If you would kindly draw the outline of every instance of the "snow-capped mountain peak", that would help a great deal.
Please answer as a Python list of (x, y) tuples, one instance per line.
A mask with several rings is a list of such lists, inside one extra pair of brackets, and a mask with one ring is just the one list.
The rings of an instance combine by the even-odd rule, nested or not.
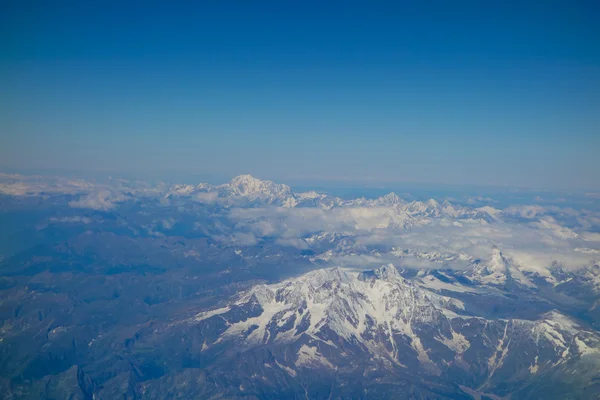
[(364, 280), (376, 278), (377, 279), (392, 283), (393, 282), (405, 282), (405, 279), (401, 276), (396, 267), (392, 264), (387, 264), (380, 267), (371, 271), (367, 271), (363, 272), (359, 275), (359, 280)]
[(268, 180), (261, 180), (251, 175), (248, 174), (235, 177), (228, 183), (218, 187), (225, 197), (244, 197), (253, 200), (261, 199), (266, 201), (271, 204), (277, 204), (289, 207), (293, 207), (298, 203), (291, 188), (288, 185), (275, 183)]
[[(374, 368), (400, 371), (419, 370), (434, 376), (452, 372), (476, 381), (477, 385), (502, 384), (507, 374), (530, 377), (562, 365), (572, 365), (585, 355), (600, 353), (600, 337), (559, 312), (543, 313), (533, 320), (515, 319), (488, 319), (484, 317), (467, 315), (466, 305), (459, 300), (438, 294), (414, 284), (401, 276), (393, 265), (385, 265), (374, 270), (357, 273), (339, 268), (321, 269), (276, 284), (256, 286), (225, 307), (196, 315), (190, 322), (201, 325), (193, 331), (202, 333), (202, 353), (214, 351), (212, 358), (229, 342), (233, 341), (237, 353), (270, 346), (274, 347), (269, 363), (293, 377), (305, 370), (335, 371), (343, 364), (364, 371), (363, 359), (372, 360)], [(493, 251), (491, 262), (509, 263), (498, 251)], [(456, 364), (465, 366), (455, 370)]]
[(271, 181), (258, 179), (251, 175), (248, 174), (235, 177), (227, 184), (232, 194), (236, 194), (242, 196), (247, 196), (255, 194), (264, 194), (268, 195), (277, 194), (291, 194), (291, 190), (290, 187), (284, 184), (277, 184)]
[(514, 281), (522, 285), (531, 287), (535, 286), (521, 271), (512, 261), (505, 257), (497, 246), (493, 246), (491, 255), (488, 261), (475, 263), (467, 273), (467, 276), (474, 281), (483, 284), (503, 285), (510, 281)]
[(487, 265), (488, 270), (492, 273), (496, 272), (506, 274), (508, 271), (508, 266), (509, 262), (503, 255), (499, 248), (495, 246), (493, 246), (490, 260)]
[(249, 174), (242, 174), (231, 179), (229, 183), (230, 186), (234, 186), (255, 187), (259, 187), (266, 182), (271, 182), (269, 181), (264, 181), (257, 178)]
[(392, 206), (397, 205), (403, 203), (402, 199), (395, 193), (391, 192), (379, 198), (374, 201), (375, 205), (388, 206)]
[(503, 255), (498, 247), (494, 246), (489, 260), (485, 262), (479, 262), (474, 265), (470, 274), (473, 279), (481, 283), (504, 284), (510, 275), (509, 270), (509, 262)]
[[(242, 321), (230, 323), (222, 338), (237, 337), (251, 329), (245, 340), (251, 344), (296, 341), (304, 333), (324, 341), (328, 332), (333, 332), (339, 337), (359, 342), (376, 353), (395, 357), (394, 350), (384, 350), (395, 340), (393, 331), (410, 337), (413, 348), (424, 361), (427, 357), (420, 346), (419, 339), (413, 329), (413, 325), (442, 318), (446, 309), (452, 313), (464, 307), (460, 301), (444, 297), (419, 288), (401, 277), (394, 265), (386, 265), (374, 270), (358, 273), (337, 268), (317, 270), (296, 278), (272, 285), (259, 285), (242, 295), (238, 301), (224, 308), (199, 314), (194, 320), (200, 322), (218, 314), (229, 321), (228, 314), (243, 308), (255, 313), (257, 304), (261, 311), (254, 316)], [(379, 332), (384, 326), (387, 331), (387, 344), (380, 343)]]

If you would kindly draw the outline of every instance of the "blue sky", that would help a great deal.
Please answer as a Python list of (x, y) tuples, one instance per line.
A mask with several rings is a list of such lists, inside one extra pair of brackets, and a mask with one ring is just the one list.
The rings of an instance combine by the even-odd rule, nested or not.
[(180, 176), (201, 175), (227, 178), (243, 172), (281, 181), (414, 182), (461, 184), (517, 185), (556, 188), (600, 188), (600, 27), (597, 23), (600, 7), (593, 1), (470, 2), (424, 1), (390, 2), (262, 2), (200, 1), (193, 5), (160, 5), (156, 2), (7, 2), (0, 5), (0, 167), (7, 170), (45, 170)]

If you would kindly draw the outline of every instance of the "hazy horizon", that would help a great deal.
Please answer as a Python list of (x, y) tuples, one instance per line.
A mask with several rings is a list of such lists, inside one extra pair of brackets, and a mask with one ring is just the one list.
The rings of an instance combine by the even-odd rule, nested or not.
[(600, 28), (594, 17), (600, 11), (594, 2), (554, 2), (541, 9), (535, 3), (513, 4), (419, 4), (378, 6), (336, 3), (291, 5), (276, 2), (188, 5), (177, 7), (124, 3), (116, 8), (72, 1), (55, 5), (5, 2), (0, 17), (4, 32), (0, 47), (0, 132), (0, 169), (90, 171), (109, 174), (158, 175), (202, 175), (223, 179), (244, 173), (276, 181), (330, 181), (464, 184), (565, 189), (599, 189), (600, 146)]

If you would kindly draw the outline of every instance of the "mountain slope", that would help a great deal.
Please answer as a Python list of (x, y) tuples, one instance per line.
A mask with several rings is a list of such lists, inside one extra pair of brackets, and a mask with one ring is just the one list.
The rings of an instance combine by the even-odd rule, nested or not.
[[(391, 264), (375, 270), (355, 273), (336, 268), (317, 271), (273, 285), (260, 285), (241, 295), (237, 300), (222, 308), (198, 314), (190, 323), (203, 333), (201, 351), (207, 357), (223, 357), (227, 349), (236, 348), (237, 357), (256, 357), (258, 349), (269, 349), (270, 361), (252, 358), (248, 365), (256, 376), (248, 379), (272, 379), (261, 375), (266, 363), (292, 380), (306, 379), (317, 370), (326, 376), (343, 373), (350, 380), (362, 381), (366, 370), (379, 371), (388, 378), (393, 377), (431, 384), (434, 379), (448, 396), (464, 393), (457, 384), (476, 391), (504, 396), (524, 390), (532, 383), (552, 387), (545, 379), (549, 375), (562, 377), (558, 385), (572, 385), (574, 381), (566, 372), (582, 363), (597, 362), (600, 357), (600, 336), (557, 312), (544, 313), (533, 320), (502, 319), (492, 320), (475, 315), (465, 315), (461, 301), (433, 293), (402, 277)], [(588, 387), (600, 374), (597, 369), (585, 382), (577, 381), (582, 388)], [(386, 393), (396, 393), (393, 389), (387, 388)]]

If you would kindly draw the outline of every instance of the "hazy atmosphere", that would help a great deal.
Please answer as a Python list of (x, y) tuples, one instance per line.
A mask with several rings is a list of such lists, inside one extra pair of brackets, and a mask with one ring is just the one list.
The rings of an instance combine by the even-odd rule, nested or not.
[(267, 179), (316, 181), (393, 182), (512, 185), (558, 188), (600, 188), (596, 174), (600, 167), (600, 44), (599, 8), (596, 2), (550, 2), (542, 7), (537, 2), (412, 2), (372, 4), (355, 2), (204, 2), (169, 5), (165, 3), (10, 2), (2, 4), (0, 55), (0, 132), (0, 164), (15, 171), (34, 170), (128, 173), (149, 177), (162, 173), (172, 178), (199, 173), (222, 181), (245, 172)]

